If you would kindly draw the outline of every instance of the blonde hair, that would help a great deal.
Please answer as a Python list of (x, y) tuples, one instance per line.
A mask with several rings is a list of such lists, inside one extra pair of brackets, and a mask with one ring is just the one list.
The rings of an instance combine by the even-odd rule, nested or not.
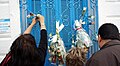
[(66, 56), (66, 66), (84, 66), (84, 64), (86, 60), (86, 53), (81, 49), (83, 48), (77, 47), (72, 47), (69, 51), (67, 55)]

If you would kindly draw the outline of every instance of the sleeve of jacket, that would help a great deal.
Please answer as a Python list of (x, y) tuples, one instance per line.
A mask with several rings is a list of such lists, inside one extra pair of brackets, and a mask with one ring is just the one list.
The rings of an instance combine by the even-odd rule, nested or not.
[(38, 49), (40, 53), (42, 63), (43, 62), (44, 64), (46, 55), (48, 43), (47, 36), (47, 31), (44, 29), (42, 29), (41, 32), (40, 45), (39, 43)]

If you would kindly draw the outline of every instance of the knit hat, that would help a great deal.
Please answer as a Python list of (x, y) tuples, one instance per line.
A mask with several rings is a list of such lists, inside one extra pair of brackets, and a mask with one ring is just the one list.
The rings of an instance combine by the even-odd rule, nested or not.
[(104, 24), (99, 28), (98, 33), (101, 37), (103, 39), (113, 39), (111, 40), (118, 39), (119, 41), (119, 30), (118, 29), (114, 24), (110, 23), (106, 23)]

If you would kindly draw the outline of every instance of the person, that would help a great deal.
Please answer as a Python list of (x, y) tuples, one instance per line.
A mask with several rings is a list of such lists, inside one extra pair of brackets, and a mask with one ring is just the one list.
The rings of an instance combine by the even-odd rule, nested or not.
[(114, 24), (110, 23), (106, 23), (104, 24), (99, 28), (98, 33), (98, 42), (100, 49), (99, 51), (93, 54), (91, 58), (87, 61), (86, 66), (120, 66), (120, 46), (119, 31), (118, 29)]
[[(32, 19), (32, 23), (30, 25), (25, 31), (23, 35), (21, 35), (13, 42), (11, 48), (10, 46), (10, 51), (6, 56), (2, 62), (0, 66), (44, 66), (46, 54), (47, 48), (47, 34), (46, 27), (44, 21), (44, 17), (42, 15), (38, 15), (36, 20), (36, 18), (34, 18)], [(40, 25), (41, 31), (40, 29), (41, 37), (40, 42), (38, 48), (36, 45), (35, 39), (30, 33), (32, 29), (32, 28), (36, 23), (37, 19), (40, 23)]]
[(119, 34), (119, 41), (120, 39), (120, 32)]
[(69, 51), (66, 56), (66, 66), (84, 66), (86, 59), (86, 52), (83, 52), (85, 51), (81, 49), (83, 48), (77, 47), (72, 47)]

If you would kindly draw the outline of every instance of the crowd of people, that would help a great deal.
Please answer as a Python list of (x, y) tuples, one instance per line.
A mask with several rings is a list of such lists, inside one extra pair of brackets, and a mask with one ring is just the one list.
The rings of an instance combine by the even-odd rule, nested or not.
[[(15, 40), (12, 44), (10, 48), (10, 50), (6, 56), (1, 63), (1, 65), (0, 66), (44, 66), (46, 56), (47, 52), (48, 41), (47, 38), (47, 32), (44, 20), (44, 17), (41, 15), (37, 15), (37, 20), (36, 17), (32, 19), (32, 22), (22, 35), (21, 35), (17, 38)], [(66, 55), (66, 66), (120, 66), (120, 36), (118, 28), (113, 24), (111, 23), (105, 23), (99, 28), (98, 33), (98, 42), (100, 49), (100, 50), (93, 54), (90, 58), (91, 59), (86, 60), (86, 56), (84, 52), (85, 51), (82, 51), (80, 47), (72, 47)], [(40, 24), (40, 40), (39, 45), (37, 48), (36, 44), (34, 36), (33, 37), (30, 33), (33, 27), (37, 22), (38, 20)]]

